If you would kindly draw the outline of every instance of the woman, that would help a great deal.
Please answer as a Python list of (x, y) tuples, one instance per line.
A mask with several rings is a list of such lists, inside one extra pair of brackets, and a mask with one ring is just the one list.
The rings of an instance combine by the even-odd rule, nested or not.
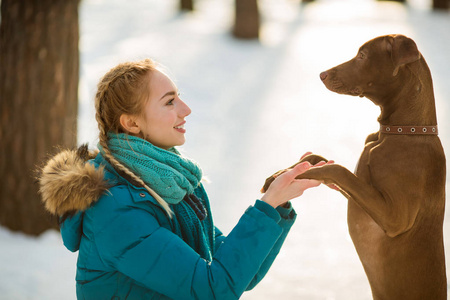
[(76, 279), (78, 299), (238, 299), (244, 291), (251, 289), (264, 277), (279, 251), (296, 217), (289, 200), (299, 196), (308, 188), (318, 186), (319, 182), (311, 180), (296, 180), (295, 177), (311, 167), (310, 163), (302, 163), (277, 178), (263, 196), (248, 208), (229, 235), (225, 237), (214, 225), (207, 195), (201, 183), (202, 171), (196, 163), (182, 156), (174, 147), (185, 143), (185, 118), (192, 112), (180, 98), (176, 86), (157, 66), (152, 60), (146, 60), (121, 64), (109, 71), (99, 83), (96, 98), (96, 119), (100, 130), (98, 154), (88, 151), (86, 145), (75, 151), (63, 151), (51, 159), (43, 169), (40, 181), (42, 197), (47, 209), (61, 219), (61, 232), (65, 246), (73, 252), (79, 251)]

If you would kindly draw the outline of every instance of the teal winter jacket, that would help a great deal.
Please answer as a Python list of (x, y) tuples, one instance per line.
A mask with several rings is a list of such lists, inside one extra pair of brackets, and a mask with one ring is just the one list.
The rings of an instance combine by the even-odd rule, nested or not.
[(208, 198), (202, 184), (194, 192), (207, 209), (208, 217), (201, 222), (201, 230), (208, 236), (211, 261), (203, 258), (183, 240), (177, 216), (170, 218), (146, 189), (132, 184), (122, 176), (99, 154), (94, 159), (94, 154), (80, 151), (63, 151), (48, 162), (49, 173), (44, 172), (41, 182), (43, 199), (48, 210), (59, 215), (69, 215), (60, 226), (64, 245), (71, 251), (78, 252), (76, 280), (77, 299), (239, 299), (244, 292), (251, 289), (263, 278), (275, 259), (296, 217), (293, 207), (276, 209), (259, 200), (247, 209), (231, 232), (225, 237), (213, 224)]

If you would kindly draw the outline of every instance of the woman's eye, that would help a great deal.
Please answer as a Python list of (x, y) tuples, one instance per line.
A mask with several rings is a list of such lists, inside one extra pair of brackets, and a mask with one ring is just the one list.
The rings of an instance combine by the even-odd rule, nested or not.
[(174, 99), (170, 99), (166, 104), (167, 105), (173, 105)]

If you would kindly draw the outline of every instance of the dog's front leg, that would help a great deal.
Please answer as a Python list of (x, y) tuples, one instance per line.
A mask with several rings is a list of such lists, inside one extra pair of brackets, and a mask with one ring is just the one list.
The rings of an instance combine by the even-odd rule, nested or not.
[(385, 198), (381, 192), (372, 185), (363, 181), (343, 166), (335, 164), (332, 164), (319, 167), (314, 167), (295, 178), (300, 179), (316, 179), (328, 185), (333, 184), (337, 186), (341, 191), (350, 201), (354, 201), (382, 228), (388, 236), (393, 237), (398, 235), (410, 229), (412, 225), (411, 220), (414, 221), (415, 217), (411, 217), (411, 215), (417, 215), (417, 211), (411, 211), (410, 214), (399, 213), (400, 208), (396, 206), (396, 203)]

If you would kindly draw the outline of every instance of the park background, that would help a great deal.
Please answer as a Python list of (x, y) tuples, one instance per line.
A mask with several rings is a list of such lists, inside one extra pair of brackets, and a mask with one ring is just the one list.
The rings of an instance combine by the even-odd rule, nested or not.
[[(193, 110), (187, 121), (187, 143), (180, 149), (184, 154), (198, 162), (209, 181), (206, 185), (211, 201), (216, 225), (227, 234), (248, 206), (253, 204), (266, 177), (279, 169), (292, 165), (305, 151), (313, 151), (353, 170), (356, 164), (367, 134), (377, 131), (379, 109), (365, 98), (338, 95), (326, 90), (319, 78), (320, 72), (352, 58), (363, 43), (379, 35), (400, 33), (413, 38), (427, 61), (433, 76), (440, 135), (448, 158), (450, 146), (450, 15), (448, 11), (433, 11), (428, 0), (410, 0), (405, 4), (367, 0), (321, 0), (305, 5), (293, 0), (260, 0), (261, 27), (259, 40), (237, 40), (230, 34), (233, 21), (233, 0), (197, 0), (193, 12), (179, 13), (177, 0), (136, 0), (132, 1), (108, 0), (82, 0), (80, 7), (80, 70), (78, 131), (78, 144), (88, 142), (93, 149), (97, 142), (97, 127), (94, 117), (93, 100), (99, 78), (119, 62), (150, 57), (164, 65), (180, 90), (183, 99)], [(308, 191), (293, 203), (299, 216), (280, 254), (264, 280), (252, 291), (244, 294), (243, 300), (261, 299), (358, 300), (371, 299), (370, 288), (348, 233), (346, 221), (346, 198), (324, 186)], [(0, 227), (0, 299), (75, 299), (75, 275), (77, 255), (65, 250), (58, 232), (51, 230), (37, 237), (32, 237)], [(449, 234), (450, 228), (448, 204), (444, 228), (448, 275), (450, 254)]]

